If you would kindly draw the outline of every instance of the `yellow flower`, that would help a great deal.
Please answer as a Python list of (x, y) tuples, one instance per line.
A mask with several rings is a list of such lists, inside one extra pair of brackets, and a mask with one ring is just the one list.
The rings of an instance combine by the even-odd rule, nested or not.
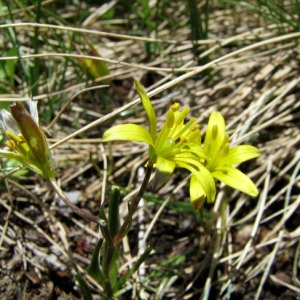
[(37, 102), (30, 100), (28, 104), (30, 111), (30, 115), (21, 103), (17, 102), (10, 106), (11, 113), (3, 109), (0, 112), (1, 117), (0, 120), (0, 124), (9, 139), (5, 144), (14, 151), (0, 150), (0, 157), (4, 157), (10, 159), (15, 159), (31, 168), (34, 171), (40, 175), (48, 179), (53, 179), (55, 176), (55, 170), (53, 161), (43, 132), (38, 124)]
[(194, 207), (199, 209), (198, 199), (194, 199), (193, 195), (199, 196), (198, 190), (207, 198), (209, 202), (213, 201), (216, 193), (214, 180), (211, 174), (201, 161), (206, 159), (204, 152), (201, 146), (201, 134), (195, 118), (191, 118), (186, 124), (184, 122), (190, 110), (189, 106), (180, 111), (180, 105), (177, 103), (172, 104), (167, 113), (166, 120), (158, 134), (157, 131), (157, 125), (156, 114), (144, 88), (136, 81), (135, 84), (145, 110), (148, 118), (149, 130), (137, 124), (123, 124), (114, 126), (106, 131), (103, 136), (103, 142), (118, 140), (143, 142), (149, 144), (149, 156), (151, 161), (156, 169), (156, 174), (154, 184), (156, 186), (163, 184), (169, 178), (176, 168), (183, 168), (189, 170), (192, 174), (192, 178), (190, 185), (191, 200)]
[(203, 148), (206, 158), (203, 163), (211, 173), (213, 177), (234, 188), (251, 196), (258, 196), (258, 190), (250, 178), (233, 166), (242, 162), (255, 158), (259, 156), (259, 151), (256, 147), (248, 145), (241, 145), (231, 148), (230, 147), (228, 134), (226, 134), (225, 123), (224, 119), (220, 112), (213, 111), (210, 116), (209, 120)]

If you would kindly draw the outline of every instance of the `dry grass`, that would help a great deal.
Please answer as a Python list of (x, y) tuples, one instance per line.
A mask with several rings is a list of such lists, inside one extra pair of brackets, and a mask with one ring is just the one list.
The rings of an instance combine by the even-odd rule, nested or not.
[[(299, 268), (300, 231), (299, 162), (300, 119), (299, 114), (299, 35), (283, 24), (284, 34), (275, 26), (244, 10), (237, 10), (234, 16), (229, 9), (213, 8), (209, 25), (211, 38), (192, 44), (184, 8), (179, 0), (165, 10), (180, 26), (174, 30), (168, 21), (160, 23), (158, 32), (146, 32), (138, 36), (133, 34), (134, 24), (128, 29), (127, 19), (101, 20), (101, 11), (90, 9), (90, 18), (85, 20), (81, 29), (61, 26), (55, 19), (56, 26), (39, 25), (42, 47), (39, 56), (45, 71), (39, 85), (39, 95), (34, 97), (40, 101), (41, 115), (46, 115), (49, 106), (56, 108), (50, 119), (58, 116), (47, 130), (58, 172), (57, 176), (64, 191), (78, 192), (78, 197), (72, 193), (79, 206), (97, 215), (100, 201), (106, 198), (101, 192), (104, 184), (110, 189), (113, 184), (122, 187), (123, 198), (120, 207), (123, 218), (127, 213), (127, 202), (143, 177), (143, 166), (147, 158), (147, 149), (144, 145), (128, 143), (115, 143), (104, 149), (100, 143), (101, 134), (112, 124), (132, 122), (146, 125), (146, 118), (132, 85), (133, 77), (139, 80), (147, 87), (161, 124), (169, 104), (176, 101), (191, 107), (191, 115), (198, 117), (204, 133), (210, 111), (217, 109), (224, 114), (233, 144), (250, 143), (260, 148), (261, 155), (258, 159), (243, 165), (241, 169), (253, 179), (261, 192), (257, 200), (220, 185), (215, 205), (206, 204), (200, 214), (193, 212), (189, 203), (186, 175), (179, 170), (157, 194), (147, 193), (135, 217), (132, 230), (123, 242), (120, 274), (131, 268), (147, 244), (153, 246), (153, 252), (140, 269), (126, 285), (127, 290), (119, 299), (246, 299), (296, 299), (300, 295)], [(21, 178), (5, 177), (1, 187), (0, 210), (0, 259), (1, 266), (0, 299), (78, 299), (80, 294), (70, 270), (77, 269), (84, 274), (99, 235), (98, 228), (77, 217), (59, 203), (49, 186), (30, 172)], [(103, 87), (103, 78), (92, 80), (85, 74), (79, 75), (78, 58), (84, 56), (73, 50), (67, 53), (62, 45), (72, 44), (75, 32), (78, 45), (88, 54), (84, 40), (95, 43), (99, 51), (99, 58), (107, 63), (112, 81), (111, 87)], [(18, 23), (0, 26), (1, 32), (14, 27), (19, 39), (25, 63), (38, 56), (32, 52), (31, 40), (37, 25), (21, 23), (29, 20), (21, 13), (14, 16)], [(2, 95), (1, 99), (12, 98), (23, 99), (25, 85), (21, 83), (10, 95)], [(62, 7), (60, 11), (61, 17), (69, 18), (76, 13), (75, 7)], [(96, 299), (102, 288), (86, 275)], [(153, 47), (152, 53), (145, 50), (146, 46)], [(108, 161), (108, 173), (102, 170)], [(53, 73), (47, 78), (47, 68)]]

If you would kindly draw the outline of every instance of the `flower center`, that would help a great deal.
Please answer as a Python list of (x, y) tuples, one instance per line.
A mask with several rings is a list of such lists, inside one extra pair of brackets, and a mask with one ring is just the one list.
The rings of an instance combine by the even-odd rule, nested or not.
[(184, 124), (184, 120), (190, 111), (189, 107), (184, 108), (182, 111), (178, 111), (180, 107), (178, 103), (174, 103), (169, 109), (167, 114), (166, 121), (158, 135), (156, 140), (155, 147), (157, 155), (170, 159), (175, 155), (181, 152), (182, 148), (188, 143), (200, 143), (201, 135), (198, 124), (196, 124), (196, 118), (192, 118), (187, 124)]

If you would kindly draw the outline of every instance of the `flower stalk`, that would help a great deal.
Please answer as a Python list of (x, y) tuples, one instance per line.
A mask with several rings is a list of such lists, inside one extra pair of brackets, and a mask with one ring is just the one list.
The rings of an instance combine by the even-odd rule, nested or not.
[(150, 179), (151, 174), (153, 167), (151, 160), (149, 160), (147, 164), (145, 175), (142, 183), (138, 192), (133, 198), (130, 203), (128, 207), (128, 214), (124, 222), (119, 230), (115, 236), (114, 235), (113, 241), (115, 245), (119, 243), (122, 239), (128, 232), (130, 229), (132, 221), (132, 216), (134, 212), (135, 212), (142, 197), (146, 189)]

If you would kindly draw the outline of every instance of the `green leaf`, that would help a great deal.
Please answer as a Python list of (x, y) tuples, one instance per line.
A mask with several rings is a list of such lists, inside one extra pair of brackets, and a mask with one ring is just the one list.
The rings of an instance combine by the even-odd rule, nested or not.
[[(113, 188), (113, 189), (110, 196), (109, 206), (108, 223), (111, 235), (113, 237), (116, 235), (119, 229), (119, 208), (120, 194), (120, 190), (117, 188)], [(116, 283), (118, 277), (119, 263), (119, 246), (117, 245), (114, 250), (114, 253), (111, 261), (110, 268), (110, 281), (112, 285)]]
[(103, 283), (105, 279), (103, 274), (100, 269), (100, 263), (99, 256), (100, 251), (103, 241), (103, 239), (100, 239), (96, 245), (94, 250), (93, 253), (91, 261), (88, 267), (87, 266), (87, 271), (90, 276), (98, 282), (102, 282)]
[(109, 215), (108, 220), (110, 231), (113, 238), (119, 230), (119, 208), (120, 194), (120, 190), (117, 188), (113, 188), (111, 194), (110, 193), (109, 210)]
[[(128, 279), (137, 271), (140, 266), (146, 259), (149, 255), (151, 253), (152, 249), (151, 247), (148, 247), (145, 251), (138, 259), (131, 269), (122, 277), (119, 280), (113, 287), (114, 292), (115, 291), (120, 288), (123, 284), (125, 284)], [(117, 296), (116, 294), (115, 296)]]
[(75, 272), (74, 276), (79, 284), (81, 290), (84, 296), (84, 299), (87, 300), (93, 300), (92, 295), (90, 289), (90, 288), (86, 282), (81, 275), (82, 274), (76, 273)]
[[(10, 105), (13, 103), (10, 101), (0, 101), (0, 109), (4, 109), (8, 110)], [(0, 85), (0, 93), (8, 93), (8, 90), (4, 88), (6, 88), (6, 85), (5, 87), (1, 85), (1, 82)]]
[[(11, 86), (13, 87), (14, 86), (15, 78), (15, 71), (16, 65), (18, 61), (17, 59), (13, 60), (7, 60), (5, 63), (5, 69), (6, 77), (9, 81)], [(16, 56), (18, 55), (18, 51), (17, 47), (13, 47), (7, 54), (7, 56)]]

